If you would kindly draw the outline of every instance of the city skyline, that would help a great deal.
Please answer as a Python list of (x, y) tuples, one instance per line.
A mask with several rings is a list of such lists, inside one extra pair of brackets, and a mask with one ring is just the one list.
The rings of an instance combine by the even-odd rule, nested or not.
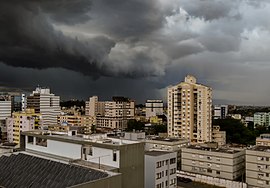
[(174, 0), (170, 1), (162, 0), (130, 0), (126, 2), (120, 1), (98, 1), (80, 0), (71, 2), (57, 0), (53, 2), (25, 0), (25, 1), (0, 2), (1, 17), (0, 22), (0, 91), (7, 91), (17, 90), (30, 92), (38, 85), (50, 87), (55, 94), (60, 95), (62, 99), (78, 98), (86, 100), (89, 96), (97, 95), (104, 99), (109, 99), (113, 96), (126, 96), (142, 103), (147, 99), (161, 99), (166, 102), (166, 95), (167, 87), (181, 82), (187, 74), (195, 75), (199, 83), (203, 83), (213, 88), (213, 103), (260, 105), (270, 105), (268, 95), (270, 88), (268, 84), (269, 58), (269, 18), (270, 1), (225, 1)]

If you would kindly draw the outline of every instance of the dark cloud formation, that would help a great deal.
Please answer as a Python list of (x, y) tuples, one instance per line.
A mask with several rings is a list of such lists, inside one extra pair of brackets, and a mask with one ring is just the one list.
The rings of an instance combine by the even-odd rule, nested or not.
[[(110, 50), (115, 44), (113, 41), (103, 36), (99, 36), (90, 38), (86, 41), (82, 41), (66, 36), (60, 31), (55, 30), (49, 18), (59, 21), (67, 22), (75, 24), (76, 19), (88, 18), (85, 16), (86, 12), (79, 13), (78, 5), (83, 10), (87, 1), (80, 0), (75, 3), (69, 3), (69, 1), (56, 1), (50, 4), (43, 1), (24, 1), (0, 2), (0, 9), (1, 14), (0, 19), (0, 60), (9, 65), (21, 67), (37, 68), (39, 69), (53, 67), (60, 67), (80, 72), (86, 75), (95, 77), (101, 75), (109, 74), (106, 69), (101, 63)], [(59, 7), (60, 11), (58, 12), (56, 7)]]
[[(270, 24), (269, 20), (270, 12), (270, 2), (266, 0), (239, 0), (233, 1), (211, 0), (79, 0), (72, 1), (68, 0), (27, 0), (0, 1), (0, 62), (0, 87), (10, 87), (30, 91), (36, 84), (51, 86), (58, 93), (67, 97), (74, 97), (85, 98), (95, 93), (108, 99), (112, 95), (126, 95), (137, 99), (141, 102), (147, 98), (161, 98), (166, 99), (166, 86), (182, 81), (186, 74), (194, 74), (202, 82), (214, 88), (214, 96), (216, 100), (250, 104), (268, 104), (269, 84), (265, 81), (270, 78), (268, 74), (270, 67), (269, 62)], [(256, 91), (262, 91), (259, 95)]]

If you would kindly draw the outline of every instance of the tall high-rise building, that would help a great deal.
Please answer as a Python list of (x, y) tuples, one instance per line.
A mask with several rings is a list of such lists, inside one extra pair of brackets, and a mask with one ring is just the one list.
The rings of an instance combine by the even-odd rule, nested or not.
[(90, 116), (104, 116), (105, 110), (105, 102), (101, 101), (98, 100), (98, 96), (93, 96), (89, 98), (89, 101), (86, 101), (86, 106), (85, 115)]
[(168, 89), (168, 135), (171, 137), (179, 137), (183, 138), (188, 139), (193, 143), (199, 143), (208, 142), (212, 140), (212, 130), (211, 126), (212, 122), (211, 118), (212, 112), (212, 89), (204, 85), (196, 83), (196, 78), (190, 75), (187, 75), (184, 82), (182, 82), (174, 86), (170, 86)]
[(59, 96), (55, 96), (55, 94), (50, 93), (50, 89), (49, 88), (45, 88), (37, 87), (35, 91), (29, 96), (27, 98), (27, 108), (30, 108), (35, 109), (35, 113), (41, 113), (43, 121), (43, 126), (45, 126), (57, 124), (57, 116), (60, 115), (60, 98)]

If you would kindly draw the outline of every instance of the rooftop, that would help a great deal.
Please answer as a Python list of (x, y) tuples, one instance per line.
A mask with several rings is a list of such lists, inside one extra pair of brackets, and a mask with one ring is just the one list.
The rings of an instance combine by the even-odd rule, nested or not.
[(270, 146), (262, 146), (258, 145), (251, 148), (247, 148), (250, 150), (257, 151), (266, 152), (270, 152)]
[(33, 156), (21, 153), (17, 154), (11, 154), (10, 156), (2, 155), (0, 158), (0, 185), (6, 187), (15, 187), (19, 186), (24, 187), (41, 187), (56, 188), (54, 187), (62, 188), (72, 186), (101, 179), (109, 176), (107, 173), (92, 169), (62, 163)]
[(204, 146), (196, 145), (191, 145), (186, 148), (191, 149), (202, 150), (206, 151), (215, 152), (225, 153), (232, 154), (237, 153), (243, 150), (236, 150), (232, 148), (221, 147), (217, 148), (213, 148)]
[(72, 142), (80, 142), (97, 143), (111, 145), (121, 145), (134, 144), (139, 142), (129, 140), (114, 138), (110, 138), (105, 134), (84, 135), (79, 135), (81, 134), (75, 135), (69, 135), (69, 133), (52, 131), (47, 131), (35, 130), (33, 131), (29, 131), (23, 132), (24, 135), (28, 135), (32, 136), (33, 135), (38, 137), (40, 134), (40, 136), (44, 136), (49, 139), (56, 140), (60, 140), (58, 139), (65, 140)]
[(172, 152), (160, 151), (147, 151), (146, 150), (145, 155), (154, 156), (158, 156), (165, 155), (170, 153)]
[(155, 136), (153, 137), (147, 137), (147, 140), (155, 140), (159, 141), (172, 142), (185, 141), (189, 141), (183, 138), (168, 138), (167, 136), (167, 138)]

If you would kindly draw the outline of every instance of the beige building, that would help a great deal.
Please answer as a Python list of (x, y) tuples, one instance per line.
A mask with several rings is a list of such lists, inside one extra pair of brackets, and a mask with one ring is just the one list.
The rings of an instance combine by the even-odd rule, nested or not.
[(242, 177), (244, 173), (245, 169), (245, 150), (239, 150), (228, 148), (215, 148), (205, 147), (197, 145), (192, 145), (182, 149), (182, 171), (199, 174), (208, 176), (221, 178), (231, 180), (235, 180)]
[(270, 134), (261, 134), (260, 136), (256, 138), (256, 145), (269, 146), (270, 146)]
[(90, 97), (90, 99), (86, 106), (86, 109), (87, 115), (94, 115), (96, 118), (96, 123), (97, 127), (107, 128), (112, 129), (123, 129), (127, 128), (127, 124), (128, 120), (133, 119), (134, 119), (135, 113), (135, 103), (134, 101), (124, 97), (114, 97), (113, 96), (112, 101), (106, 101), (102, 102), (98, 101), (97, 95), (93, 97)]
[(89, 98), (89, 101), (86, 101), (86, 106), (85, 115), (90, 116), (104, 116), (105, 110), (105, 102), (101, 101), (98, 101), (98, 96), (93, 96)]
[(270, 155), (270, 146), (256, 146), (254, 147), (246, 150), (246, 184), (247, 182), (249, 188), (269, 188), (270, 186), (270, 161), (269, 163)]
[(74, 115), (61, 115), (57, 117), (58, 119), (58, 124), (62, 124), (60, 125), (66, 124), (72, 126), (87, 126), (91, 127), (91, 126), (96, 124), (96, 118), (91, 116)]
[(212, 131), (212, 141), (218, 143), (218, 146), (221, 146), (226, 144), (226, 131), (220, 131), (220, 126), (216, 125), (214, 125)]
[(170, 86), (168, 89), (168, 135), (171, 137), (179, 137), (187, 139), (194, 143), (210, 142), (212, 137), (212, 130), (211, 126), (212, 122), (211, 118), (212, 116), (212, 88), (196, 83), (196, 78), (190, 75), (187, 75), (184, 82), (182, 82), (174, 86)]

